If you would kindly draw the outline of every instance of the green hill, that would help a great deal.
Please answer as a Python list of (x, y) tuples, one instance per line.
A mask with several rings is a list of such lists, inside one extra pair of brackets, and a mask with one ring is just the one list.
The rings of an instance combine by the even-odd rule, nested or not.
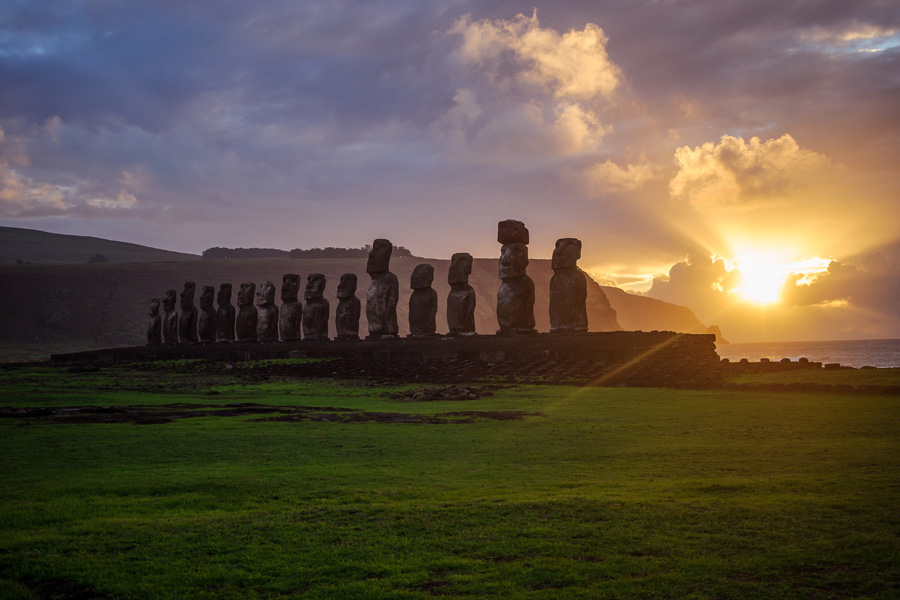
[(0, 264), (30, 263), (35, 264), (71, 264), (88, 263), (91, 257), (102, 256), (109, 262), (118, 263), (181, 261), (199, 259), (198, 255), (163, 250), (130, 243), (114, 241), (94, 237), (57, 234), (24, 228), (0, 227)]

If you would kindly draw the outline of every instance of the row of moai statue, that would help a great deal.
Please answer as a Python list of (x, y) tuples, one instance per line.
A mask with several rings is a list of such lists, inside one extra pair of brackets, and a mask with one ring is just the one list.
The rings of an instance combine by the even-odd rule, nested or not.
[[(221, 283), (217, 295), (213, 286), (202, 286), (199, 311), (195, 305), (196, 283), (186, 282), (180, 297), (180, 316), (175, 310), (177, 291), (169, 289), (162, 301), (164, 316), (159, 315), (160, 301), (152, 298), (147, 338), (149, 345), (225, 341), (328, 341), (330, 304), (323, 296), (327, 279), (321, 274), (309, 274), (304, 295), (306, 307), (299, 301), (300, 275), (288, 274), (283, 277), (280, 308), (275, 303), (275, 285), (267, 280), (257, 291), (255, 283), (242, 283), (238, 295), (238, 309), (231, 304), (232, 284)], [(498, 335), (535, 334), (533, 281), (527, 276), (529, 232), (522, 222), (509, 220), (498, 224), (498, 241), (502, 244), (499, 272), (502, 281), (497, 298)], [(557, 240), (552, 261), (553, 275), (550, 286), (550, 311), (551, 333), (573, 333), (587, 331), (585, 275), (576, 266), (581, 252), (581, 242), (573, 237)], [(366, 312), (369, 340), (398, 338), (397, 307), (400, 289), (397, 277), (389, 271), (392, 243), (385, 239), (376, 239), (368, 256), (367, 269), (371, 282), (366, 295)], [(446, 306), (449, 336), (475, 335), (475, 291), (468, 282), (473, 259), (467, 252), (452, 255), (447, 279), (451, 287)], [(415, 267), (410, 279), (409, 322), (410, 337), (427, 337), (436, 335), (437, 292), (432, 288), (434, 269), (431, 264), (421, 264)], [(338, 287), (335, 320), (338, 340), (358, 340), (361, 303), (356, 296), (357, 276), (348, 272), (342, 276)], [(219, 308), (213, 309), (214, 296)]]

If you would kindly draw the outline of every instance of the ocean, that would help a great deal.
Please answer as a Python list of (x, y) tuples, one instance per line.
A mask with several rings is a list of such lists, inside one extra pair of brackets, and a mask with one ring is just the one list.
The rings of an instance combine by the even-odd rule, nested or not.
[(900, 339), (875, 339), (871, 340), (850, 340), (828, 341), (736, 343), (717, 345), (716, 351), (721, 358), (727, 358), (734, 362), (744, 358), (754, 362), (762, 358), (768, 358), (774, 362), (786, 357), (794, 361), (803, 357), (815, 362), (830, 363), (838, 363), (844, 366), (857, 367), (868, 366), (882, 368), (900, 367)]

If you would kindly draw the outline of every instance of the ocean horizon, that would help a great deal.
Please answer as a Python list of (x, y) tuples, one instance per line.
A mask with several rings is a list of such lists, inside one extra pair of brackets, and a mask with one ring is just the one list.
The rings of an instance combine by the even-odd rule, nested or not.
[(786, 358), (795, 361), (804, 357), (813, 362), (838, 363), (844, 366), (860, 368), (866, 366), (880, 368), (900, 368), (900, 339), (870, 339), (865, 340), (798, 341), (782, 342), (757, 342), (717, 344), (716, 351), (721, 358), (726, 358), (734, 362), (744, 358), (757, 363), (762, 357), (776, 361)]

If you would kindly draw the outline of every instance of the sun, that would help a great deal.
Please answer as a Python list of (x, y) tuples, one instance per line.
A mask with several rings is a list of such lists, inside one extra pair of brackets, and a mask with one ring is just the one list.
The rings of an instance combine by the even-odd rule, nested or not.
[(736, 290), (741, 298), (747, 301), (762, 305), (773, 304), (779, 300), (781, 288), (786, 278), (786, 275), (781, 265), (774, 261), (761, 257), (741, 257), (736, 260), (738, 270), (742, 276), (740, 287)]

